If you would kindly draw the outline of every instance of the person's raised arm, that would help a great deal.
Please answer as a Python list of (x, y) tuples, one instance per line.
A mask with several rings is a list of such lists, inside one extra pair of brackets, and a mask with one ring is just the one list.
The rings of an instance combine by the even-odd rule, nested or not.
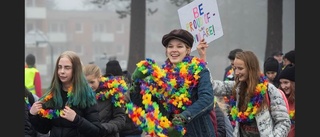
[(197, 50), (201, 60), (202, 58), (205, 62), (206, 60), (206, 50), (208, 47), (208, 45), (206, 41), (204, 40), (206, 39), (201, 39), (201, 40), (197, 46)]

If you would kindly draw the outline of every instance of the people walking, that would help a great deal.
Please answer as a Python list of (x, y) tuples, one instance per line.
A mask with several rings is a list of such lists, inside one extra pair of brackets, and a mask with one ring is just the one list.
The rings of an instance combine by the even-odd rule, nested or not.
[[(244, 51), (236, 54), (234, 62), (234, 66), (236, 78), (235, 81), (227, 81), (213, 80), (213, 87), (215, 96), (230, 96), (229, 105), (230, 103), (232, 120), (231, 122), (234, 127), (233, 134), (236, 137), (248, 136), (273, 137), (282, 136), (280, 137), (285, 137), (288, 135), (291, 125), (288, 111), (286, 107), (286, 104), (281, 94), (277, 88), (273, 84), (269, 84), (266, 77), (261, 73), (258, 59), (256, 55), (251, 51)], [(197, 50), (201, 50), (199, 56), (204, 59), (208, 45), (199, 43)], [(269, 94), (270, 103), (267, 103), (266, 94)]]
[[(107, 132), (106, 137), (119, 137), (119, 132), (124, 128), (125, 124), (125, 109), (123, 108), (124, 104), (124, 94), (128, 89), (124, 80), (122, 76), (113, 76), (111, 72), (110, 75), (105, 77), (102, 76), (101, 69), (95, 64), (86, 64), (83, 70), (87, 80), (90, 86), (95, 93), (96, 98), (98, 103), (98, 107), (100, 119), (100, 122)], [(107, 70), (111, 70), (122, 73), (122, 70), (116, 70), (107, 66)]]
[(279, 87), (284, 93), (287, 98), (289, 106), (289, 114), (291, 122), (291, 126), (290, 131), (288, 135), (288, 137), (295, 137), (295, 90), (295, 65), (291, 64), (289, 64), (283, 69), (279, 76), (280, 82), (280, 87)]
[(36, 64), (36, 59), (34, 55), (32, 54), (28, 54), (26, 57), (25, 75), (23, 76), (25, 77), (24, 81), (25, 85), (29, 91), (33, 94), (39, 96), (37, 97), (41, 97), (42, 96), (42, 92), (41, 79), (39, 70), (36, 67), (35, 62)]
[[(129, 109), (129, 117), (145, 131), (150, 136), (171, 136), (178, 137), (182, 136), (187, 137), (215, 137), (215, 133), (213, 124), (210, 118), (210, 113), (213, 109), (214, 98), (213, 94), (210, 71), (206, 67), (206, 62), (196, 57), (190, 55), (194, 40), (192, 34), (185, 30), (181, 29), (174, 29), (162, 37), (162, 45), (164, 46), (167, 59), (162, 67), (159, 67), (154, 60), (148, 58), (137, 63), (137, 66), (135, 70), (132, 74), (133, 85), (130, 92), (130, 96), (133, 103)], [(145, 113), (145, 115), (138, 115), (141, 111)]]
[(106, 133), (100, 122), (98, 108), (94, 93), (88, 84), (82, 70), (82, 64), (78, 55), (72, 51), (64, 51), (57, 59), (52, 80), (48, 89), (40, 99), (33, 104), (29, 112), (29, 118), (31, 123), (38, 132), (43, 133), (48, 133), (50, 130), (50, 137), (99, 137), (105, 135)]

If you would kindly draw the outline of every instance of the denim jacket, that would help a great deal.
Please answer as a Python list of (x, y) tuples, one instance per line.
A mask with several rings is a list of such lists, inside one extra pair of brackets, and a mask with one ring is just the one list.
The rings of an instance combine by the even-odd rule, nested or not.
[[(210, 112), (213, 108), (214, 100), (212, 84), (210, 71), (206, 68), (204, 68), (199, 74), (200, 78), (198, 79), (198, 83), (197, 87), (193, 88), (191, 97), (192, 105), (188, 106), (185, 110), (180, 113), (182, 115), (186, 118), (186, 131), (187, 131), (184, 137), (216, 137), (214, 129), (213, 124), (210, 118)], [(130, 92), (130, 97), (133, 103), (139, 106), (142, 106), (141, 100), (142, 98), (138, 91), (140, 91), (140, 87), (138, 86), (136, 87), (135, 88), (135, 92)], [(167, 116), (171, 121), (170, 116), (172, 114), (168, 114), (162, 105), (159, 105), (160, 112), (161, 112), (163, 116)], [(152, 100), (161, 104), (159, 100), (157, 98), (153, 97), (152, 96)]]
[(193, 103), (185, 110), (181, 113), (186, 119), (186, 127), (187, 133), (186, 131), (185, 137), (215, 137), (215, 133), (214, 129), (210, 116), (209, 112), (213, 109), (214, 99), (213, 93), (214, 93), (212, 86), (211, 77), (210, 71), (206, 68), (199, 73), (199, 77), (200, 76), (198, 85), (196, 88), (192, 89), (192, 92), (191, 99)]
[[(257, 123), (258, 129), (261, 137), (287, 137), (287, 135), (290, 129), (290, 122), (289, 115), (287, 110), (286, 105), (279, 90), (272, 84), (268, 84), (268, 90), (266, 94), (268, 94), (270, 99), (270, 111), (268, 107), (267, 107), (262, 110), (256, 114), (255, 119)], [(231, 95), (233, 86), (235, 85), (235, 81), (224, 81), (214, 80), (213, 83), (213, 89), (215, 93), (216, 96), (227, 96)], [(240, 137), (239, 126), (239, 122), (236, 122), (233, 133), (235, 137)], [(238, 97), (239, 92), (239, 88), (236, 89), (237, 95), (237, 100), (236, 105), (238, 105), (239, 95)]]

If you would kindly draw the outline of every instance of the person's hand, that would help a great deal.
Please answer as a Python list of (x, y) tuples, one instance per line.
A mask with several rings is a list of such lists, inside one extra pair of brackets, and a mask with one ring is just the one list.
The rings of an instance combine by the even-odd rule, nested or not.
[(31, 107), (29, 112), (31, 113), (29, 114), (36, 115), (37, 115), (40, 110), (41, 108), (42, 110), (42, 105), (41, 101), (37, 101), (33, 103), (32, 107)]
[(175, 114), (172, 120), (172, 124), (174, 125), (178, 125), (185, 126), (186, 120), (186, 119), (183, 115), (179, 114)]
[(132, 74), (132, 80), (134, 83), (136, 79), (143, 79), (148, 76), (147, 73), (145, 74), (142, 73), (138, 68), (137, 66), (136, 68)]
[(197, 50), (201, 60), (202, 58), (205, 62), (206, 60), (206, 50), (208, 47), (208, 46), (207, 42), (203, 39), (201, 39), (201, 40), (197, 46)]
[(73, 121), (74, 121), (76, 114), (76, 112), (68, 106), (64, 106), (66, 107), (62, 110), (61, 109), (62, 113), (61, 111), (60, 114), (61, 117), (66, 119), (72, 122)]

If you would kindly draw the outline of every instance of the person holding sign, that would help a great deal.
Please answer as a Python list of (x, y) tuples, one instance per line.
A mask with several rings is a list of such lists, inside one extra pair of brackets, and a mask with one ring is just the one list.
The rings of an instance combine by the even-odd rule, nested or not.
[(132, 75), (133, 84), (130, 92), (130, 96), (133, 104), (133, 108), (127, 107), (128, 109), (129, 117), (138, 125), (150, 136), (161, 136), (178, 137), (182, 136), (187, 137), (216, 137), (213, 123), (210, 118), (210, 113), (213, 109), (214, 99), (210, 72), (206, 66), (206, 62), (196, 57), (190, 55), (191, 50), (194, 40), (191, 33), (183, 29), (175, 29), (162, 37), (162, 43), (165, 48), (167, 59), (161, 68), (156, 65), (154, 60), (147, 59), (137, 63), (137, 67)]
[[(288, 111), (284, 99), (279, 91), (274, 85), (269, 83), (267, 79), (260, 70), (258, 58), (252, 51), (244, 51), (236, 53), (234, 64), (235, 74), (236, 76), (234, 81), (225, 81), (213, 80), (213, 89), (216, 96), (226, 96), (230, 97), (229, 103), (231, 108), (231, 122), (234, 127), (233, 133), (235, 137), (283, 137), (287, 137), (291, 124)], [(201, 58), (205, 60), (206, 49), (209, 45), (200, 43), (197, 47), (198, 52)], [(267, 98), (267, 94), (269, 98), (269, 104)]]

